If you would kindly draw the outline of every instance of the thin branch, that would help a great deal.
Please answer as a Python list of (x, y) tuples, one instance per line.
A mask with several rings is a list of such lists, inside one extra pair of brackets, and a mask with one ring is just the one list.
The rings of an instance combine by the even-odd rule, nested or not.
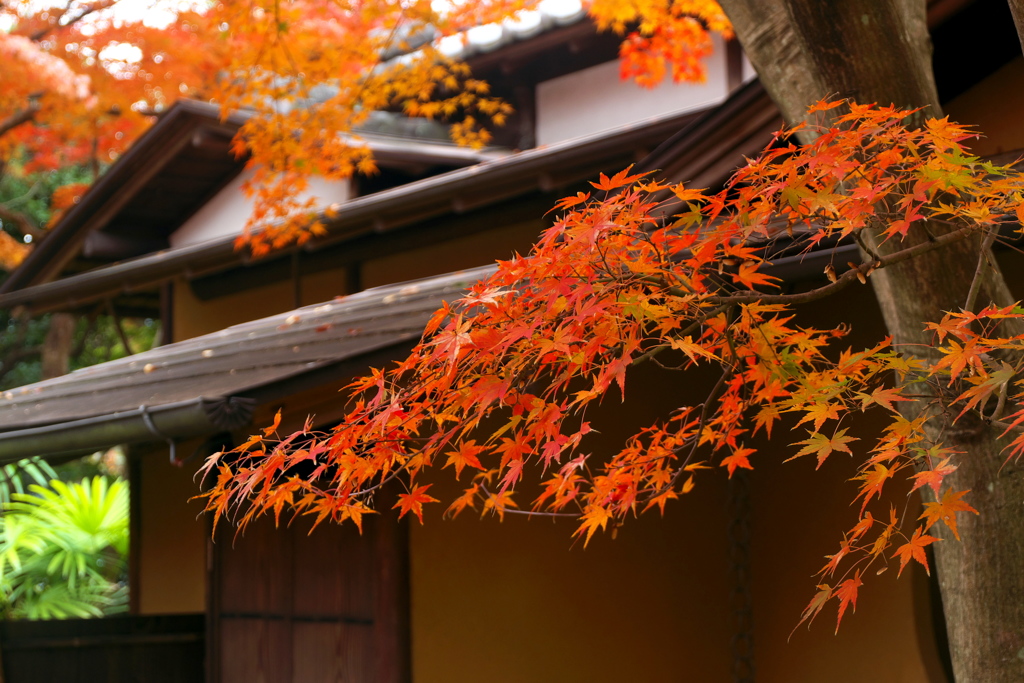
[(681, 463), (671, 481), (663, 490), (674, 488), (685, 469), (691, 462), (700, 444), (700, 437), (707, 422), (709, 406), (718, 398), (718, 392), (732, 376), (736, 370), (733, 366), (729, 366), (721, 375), (706, 399), (702, 407), (697, 428), (694, 434), (693, 441), (685, 458)]
[(883, 258), (863, 239), (861, 230), (857, 230), (853, 234), (855, 240), (861, 249), (876, 261), (879, 261)]
[(798, 294), (790, 294), (770, 295), (755, 291), (748, 291), (721, 297), (708, 297), (704, 302), (715, 304), (746, 303), (785, 304), (796, 304), (813, 302), (836, 293), (876, 269), (884, 268), (919, 256), (967, 238), (976, 230), (975, 226), (966, 226), (949, 233), (935, 237), (930, 241), (887, 255), (878, 261), (861, 264), (844, 273), (830, 284), (811, 291)]
[(107, 311), (112, 321), (116, 331), (127, 355), (134, 355), (130, 342), (122, 326), (120, 318), (117, 314), (111, 299), (106, 299), (106, 305)]
[(990, 250), (999, 230), (994, 229), (990, 229), (984, 240), (980, 251), (976, 268), (963, 310), (967, 312), (973, 311), (980, 288), (983, 273), (986, 265), (989, 265)]
[(83, 8), (76, 14), (62, 24), (61, 21), (66, 15), (67, 10), (61, 13), (55, 22), (29, 36), (32, 41), (39, 42), (55, 30), (68, 28), (76, 24), (92, 14), (98, 11), (109, 8), (118, 2), (118, 0), (101, 0), (101, 1)]

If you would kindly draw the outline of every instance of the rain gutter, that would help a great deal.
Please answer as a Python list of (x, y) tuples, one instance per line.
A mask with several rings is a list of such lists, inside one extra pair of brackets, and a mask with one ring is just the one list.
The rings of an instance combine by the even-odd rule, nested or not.
[(48, 457), (73, 457), (87, 455), (115, 444), (128, 444), (157, 439), (168, 442), (174, 459), (175, 444), (181, 440), (233, 429), (250, 421), (256, 403), (252, 398), (232, 397), (212, 398), (203, 397), (152, 407), (143, 405), (136, 409), (48, 425), (0, 433), (0, 463), (5, 463), (36, 455)]

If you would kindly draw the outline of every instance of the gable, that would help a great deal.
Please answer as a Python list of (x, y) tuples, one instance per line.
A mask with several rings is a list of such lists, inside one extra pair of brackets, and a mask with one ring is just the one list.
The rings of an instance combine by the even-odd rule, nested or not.
[[(246, 169), (227, 184), (179, 227), (171, 233), (168, 239), (170, 247), (175, 248), (202, 243), (213, 239), (241, 235), (254, 207), (253, 197), (245, 195), (242, 185), (253, 177), (253, 170)], [(308, 179), (309, 187), (298, 196), (299, 202), (313, 197), (316, 206), (321, 208), (334, 203), (342, 203), (351, 198), (352, 190), (350, 181), (327, 181), (318, 177)]]
[(674, 83), (669, 75), (657, 88), (644, 88), (631, 79), (623, 79), (620, 75), (620, 63), (617, 59), (538, 83), (536, 90), (536, 140), (538, 145), (545, 145), (634, 123), (656, 116), (708, 108), (724, 101), (729, 93), (725, 42), (716, 37), (712, 55), (706, 59), (707, 79), (704, 83)]

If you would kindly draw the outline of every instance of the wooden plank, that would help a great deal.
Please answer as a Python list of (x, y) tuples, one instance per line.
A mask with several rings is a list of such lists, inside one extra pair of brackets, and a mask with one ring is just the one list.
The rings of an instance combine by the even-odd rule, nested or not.
[(295, 667), (292, 679), (294, 683), (360, 683), (380, 680), (375, 676), (373, 657), (374, 645), (372, 628), (363, 626), (334, 623), (308, 623), (296, 622), (293, 633)]
[[(409, 520), (400, 521), (393, 514), (380, 514), (374, 520), (378, 525), (376, 536), (376, 565), (375, 574), (380, 587), (376, 592), (374, 635), (377, 659), (374, 663), (376, 680), (382, 683), (409, 683), (411, 679), (411, 651), (409, 575), (410, 570), (409, 553)], [(380, 509), (390, 509), (396, 492), (386, 490), (381, 492), (378, 502)]]
[(361, 535), (353, 523), (343, 525), (323, 523), (311, 534), (307, 533), (308, 523), (296, 524), (294, 530), (294, 562), (296, 574), (302, 581), (295, 581), (294, 614), (303, 616), (328, 615), (370, 621), (374, 618), (373, 594), (375, 589), (374, 556), (375, 520), (367, 516), (365, 533)]
[(220, 683), (284, 683), (291, 680), (288, 662), (291, 649), (291, 634), (284, 622), (275, 620), (222, 618), (220, 622)]
[(256, 521), (247, 528), (244, 534), (232, 539), (233, 529), (225, 528), (218, 541), (222, 547), (220, 555), (222, 563), (220, 593), (220, 609), (225, 612), (259, 613), (263, 612), (282, 613), (291, 607), (286, 603), (289, 590), (282, 579), (289, 562), (287, 533), (276, 529), (272, 519), (264, 518)]
[(141, 476), (142, 460), (138, 454), (128, 447), (127, 452), (127, 460), (129, 491), (129, 534), (128, 565), (129, 613), (135, 615), (139, 613), (139, 596), (142, 535)]

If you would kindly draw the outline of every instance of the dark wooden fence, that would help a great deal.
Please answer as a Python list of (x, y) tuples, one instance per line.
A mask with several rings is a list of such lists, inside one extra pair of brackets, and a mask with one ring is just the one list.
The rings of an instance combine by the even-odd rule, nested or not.
[(98, 619), (0, 622), (0, 683), (159, 683), (202, 682), (204, 678), (204, 615), (121, 616)]

